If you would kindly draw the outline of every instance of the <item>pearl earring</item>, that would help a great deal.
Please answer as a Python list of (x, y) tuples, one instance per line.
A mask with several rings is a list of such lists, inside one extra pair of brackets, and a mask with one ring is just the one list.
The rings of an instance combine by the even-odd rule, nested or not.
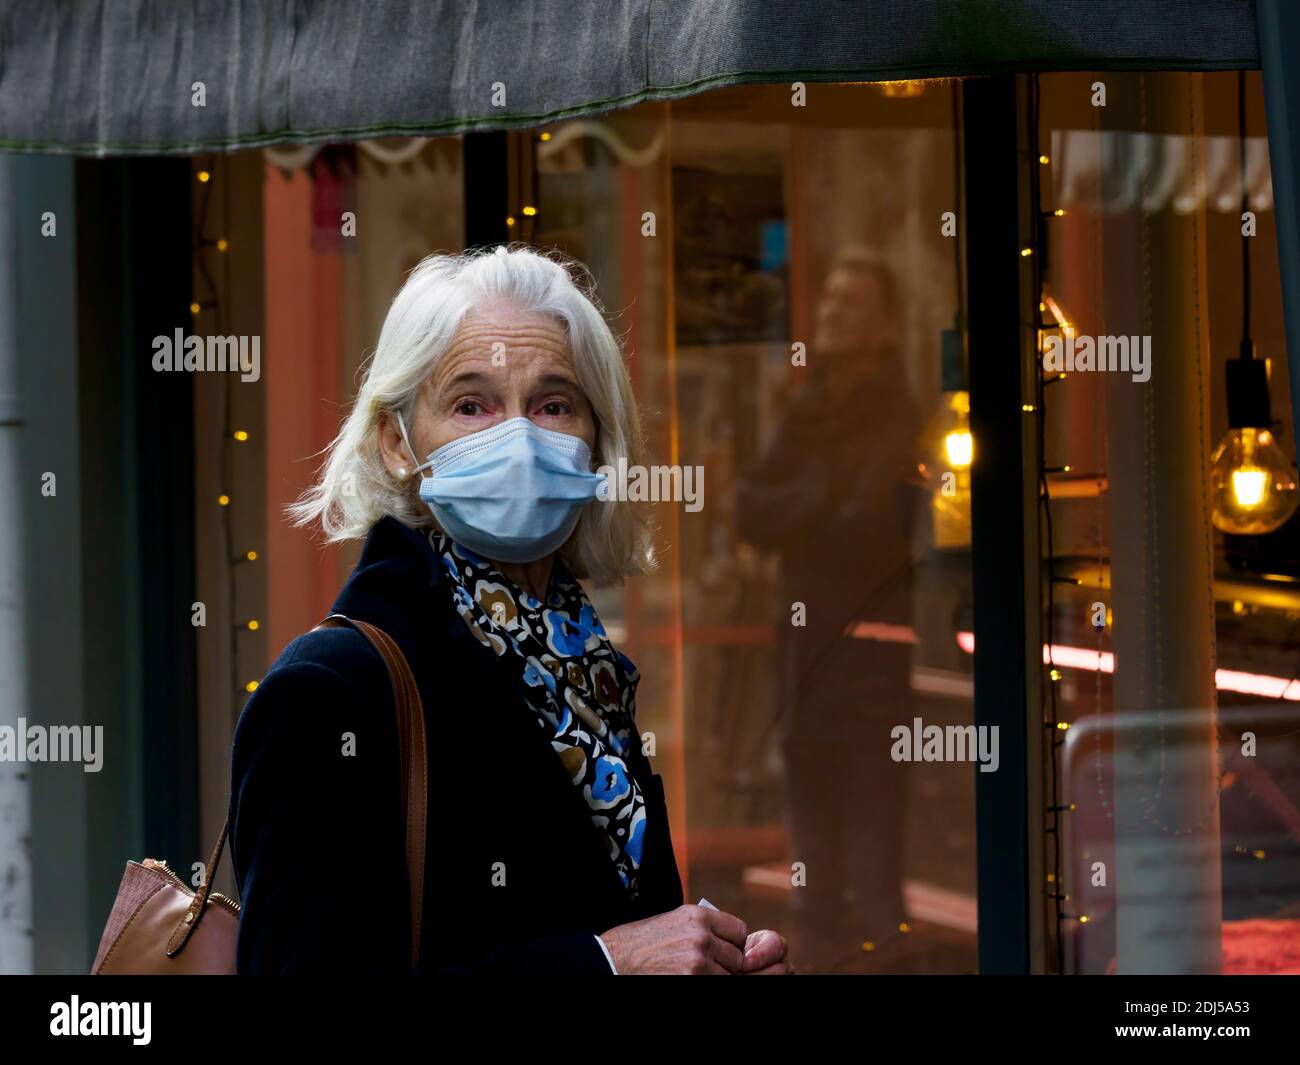
[(405, 467), (399, 467), (396, 472), (398, 480), (407, 478), (408, 472)]

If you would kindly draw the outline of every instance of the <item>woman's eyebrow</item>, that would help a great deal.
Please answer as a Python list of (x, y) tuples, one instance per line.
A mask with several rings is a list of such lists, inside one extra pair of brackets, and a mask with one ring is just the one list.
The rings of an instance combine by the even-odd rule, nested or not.
[(552, 372), (540, 377), (536, 383), (536, 390), (559, 387), (573, 389), (580, 389), (577, 381), (572, 377), (566, 374)]
[(490, 377), (482, 372), (474, 371), (464, 371), (454, 375), (438, 384), (436, 389), (440, 392), (445, 392), (463, 386), (467, 386), (483, 388), (489, 386), (491, 382)]

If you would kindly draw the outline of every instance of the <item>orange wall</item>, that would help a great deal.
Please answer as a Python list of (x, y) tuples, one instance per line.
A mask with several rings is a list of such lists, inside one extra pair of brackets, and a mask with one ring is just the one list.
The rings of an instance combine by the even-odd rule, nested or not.
[(266, 286), (264, 372), (267, 390), (266, 459), (267, 524), (266, 550), (268, 650), (273, 657), (295, 637), (325, 617), (338, 590), (338, 552), (332, 548), (322, 550), (317, 531), (291, 527), (283, 510), (309, 486), (320, 466), (319, 452), (330, 442), (338, 428), (340, 360), (340, 266), (338, 256), (312, 253), (311, 247), (311, 180), (308, 171), (295, 170), (289, 178), (267, 167), (264, 185), (264, 251)]

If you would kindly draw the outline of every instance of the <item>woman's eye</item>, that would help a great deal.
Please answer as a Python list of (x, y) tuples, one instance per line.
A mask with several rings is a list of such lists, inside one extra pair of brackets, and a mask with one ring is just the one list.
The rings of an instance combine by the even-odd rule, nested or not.
[(543, 404), (540, 411), (543, 415), (551, 417), (560, 417), (570, 413), (570, 407), (566, 402), (559, 400), (554, 400)]
[(477, 416), (485, 412), (479, 401), (469, 400), (462, 400), (455, 406), (455, 413), (470, 416)]

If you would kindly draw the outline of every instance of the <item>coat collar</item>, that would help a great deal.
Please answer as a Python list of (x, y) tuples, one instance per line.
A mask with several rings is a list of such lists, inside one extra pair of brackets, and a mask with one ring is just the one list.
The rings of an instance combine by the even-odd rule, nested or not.
[(420, 650), (429, 646), (428, 640), (449, 637), (462, 644), (478, 646), (452, 609), (450, 595), (441, 586), (446, 579), (442, 566), (426, 534), (388, 515), (371, 527), (357, 565), (335, 601), (331, 611), (374, 624), (389, 634), (413, 663)]

